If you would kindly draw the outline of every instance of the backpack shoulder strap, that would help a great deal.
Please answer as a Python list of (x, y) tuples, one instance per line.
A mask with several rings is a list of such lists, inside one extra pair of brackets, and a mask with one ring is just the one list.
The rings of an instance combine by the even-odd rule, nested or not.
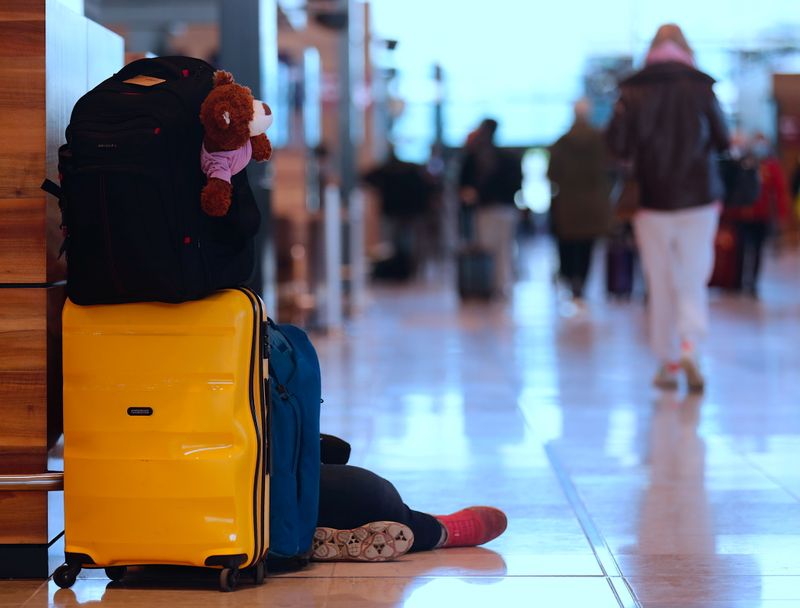
[(283, 332), (280, 326), (274, 323), (272, 319), (268, 318), (268, 337), (270, 346), (269, 367), (270, 374), (275, 377), (280, 384), (284, 385), (288, 384), (294, 375), (297, 365), (296, 356), (292, 343)]
[(62, 190), (60, 186), (48, 178), (45, 178), (40, 187), (44, 191), (52, 195), (60, 200), (62, 199)]

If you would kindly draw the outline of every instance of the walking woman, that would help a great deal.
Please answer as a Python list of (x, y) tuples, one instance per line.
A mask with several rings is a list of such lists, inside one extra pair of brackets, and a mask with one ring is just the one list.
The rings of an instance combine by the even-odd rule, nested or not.
[(640, 193), (640, 208), (634, 219), (634, 228), (648, 287), (650, 345), (661, 363), (653, 383), (663, 389), (677, 389), (679, 372), (684, 371), (690, 391), (702, 392), (705, 382), (698, 363), (697, 348), (708, 327), (707, 283), (713, 268), (713, 244), (723, 192), (715, 157), (729, 146), (729, 139), (719, 105), (712, 89), (713, 79), (696, 68), (693, 54), (679, 26), (667, 23), (659, 28), (651, 44), (643, 69), (622, 82), (607, 136), (609, 147), (616, 156), (633, 162)]

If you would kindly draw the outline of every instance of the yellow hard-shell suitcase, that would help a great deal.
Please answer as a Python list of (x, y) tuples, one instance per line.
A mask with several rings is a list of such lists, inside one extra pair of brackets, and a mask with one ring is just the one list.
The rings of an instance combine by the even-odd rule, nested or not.
[(56, 571), (54, 580), (60, 587), (71, 587), (82, 567), (105, 568), (110, 579), (119, 580), (129, 565), (169, 564), (221, 568), (220, 589), (231, 591), (238, 581), (240, 569), (252, 567), (257, 583), (263, 582), (268, 539), (268, 378), (266, 317), (261, 299), (246, 288), (220, 291), (202, 300), (177, 304), (149, 303), (79, 306), (68, 301), (63, 309), (65, 550), (67, 563)]

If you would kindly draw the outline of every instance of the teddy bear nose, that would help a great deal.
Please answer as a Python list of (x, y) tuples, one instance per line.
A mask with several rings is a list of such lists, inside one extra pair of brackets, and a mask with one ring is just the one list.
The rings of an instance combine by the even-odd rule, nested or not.
[(272, 112), (270, 108), (266, 103), (262, 102), (263, 108), (264, 106), (265, 113), (267, 116), (271, 116), (272, 114)]

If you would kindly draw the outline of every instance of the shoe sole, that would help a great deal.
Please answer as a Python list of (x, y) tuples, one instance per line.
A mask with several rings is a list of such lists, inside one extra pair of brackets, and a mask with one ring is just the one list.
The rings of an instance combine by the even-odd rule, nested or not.
[(413, 544), (414, 536), (409, 527), (396, 522), (380, 521), (369, 523), (353, 529), (339, 529), (320, 527), (316, 529), (312, 544), (312, 559), (316, 561), (345, 561), (376, 562), (393, 560), (407, 553)]
[(681, 366), (686, 374), (688, 391), (695, 393), (700, 393), (704, 392), (705, 382), (703, 377), (694, 361), (687, 359), (683, 359), (681, 362)]
[(662, 367), (653, 379), (652, 383), (654, 387), (663, 390), (677, 390), (679, 386), (678, 379), (674, 373), (668, 373)]
[(677, 390), (679, 385), (678, 380), (667, 380), (657, 378), (653, 380), (653, 386), (659, 389), (664, 390)]

